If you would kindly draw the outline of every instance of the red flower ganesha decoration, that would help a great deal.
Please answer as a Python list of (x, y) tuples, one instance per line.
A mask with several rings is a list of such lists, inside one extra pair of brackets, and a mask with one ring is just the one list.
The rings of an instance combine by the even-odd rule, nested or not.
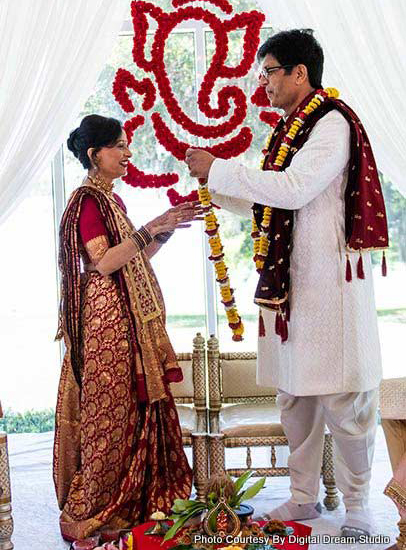
[[(253, 137), (250, 128), (241, 126), (246, 118), (247, 110), (247, 99), (245, 93), (237, 85), (225, 86), (219, 90), (216, 107), (211, 104), (211, 95), (218, 78), (239, 78), (247, 74), (254, 61), (259, 42), (259, 33), (265, 17), (262, 13), (255, 11), (237, 14), (227, 20), (221, 20), (213, 13), (200, 7), (179, 7), (190, 2), (186, 0), (173, 0), (172, 4), (178, 10), (167, 13), (154, 4), (138, 0), (131, 3), (131, 11), (134, 29), (134, 46), (132, 51), (134, 62), (149, 75), (153, 75), (158, 91), (172, 120), (192, 135), (207, 139), (226, 138), (238, 130), (237, 134), (213, 146), (202, 147), (216, 156), (225, 159), (235, 157), (249, 148)], [(174, 95), (164, 60), (165, 47), (169, 35), (178, 24), (190, 20), (201, 20), (213, 31), (216, 47), (213, 57), (198, 94), (198, 107), (208, 119), (218, 119), (228, 117), (228, 119), (217, 124), (201, 124), (193, 120), (185, 113)], [(113, 86), (113, 95), (126, 113), (134, 113), (135, 109), (128, 92), (130, 90), (144, 97), (142, 105), (144, 113), (154, 108), (156, 97), (156, 89), (151, 79), (147, 77), (139, 81), (127, 69), (119, 68), (116, 74)], [(191, 144), (180, 141), (170, 129), (159, 112), (155, 111), (150, 115), (156, 137), (159, 143), (179, 160), (185, 160), (185, 151)], [(123, 178), (129, 185), (143, 187), (171, 187), (178, 181), (178, 175), (173, 173), (156, 175), (146, 174), (130, 163), (127, 176)], [(226, 64), (229, 33), (235, 30), (245, 30), (243, 54), (237, 66), (231, 67)], [(139, 114), (125, 122), (124, 127), (131, 142), (135, 129), (145, 124), (145, 118)], [(149, 60), (145, 57), (145, 46), (149, 27), (148, 16), (155, 20), (157, 24)], [(209, 2), (228, 14), (232, 14), (232, 5), (226, 0), (210, 0)], [(174, 189), (167, 193), (172, 203), (183, 199)]]

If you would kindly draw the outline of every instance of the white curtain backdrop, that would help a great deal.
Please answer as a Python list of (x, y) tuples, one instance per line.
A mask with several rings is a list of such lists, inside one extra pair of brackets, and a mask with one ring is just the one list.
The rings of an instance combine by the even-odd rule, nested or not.
[(47, 166), (66, 137), (81, 107), (89, 95), (117, 37), (123, 21), (130, 6), (129, 0), (1, 0), (0, 5), (0, 222), (5, 219), (35, 183), (35, 179)]
[(340, 89), (340, 97), (357, 112), (369, 135), (379, 168), (405, 196), (406, 194), (406, 34), (404, 30), (406, 22), (406, 0), (257, 0), (272, 26), (278, 31), (293, 28), (311, 28), (316, 31), (315, 35), (324, 49), (325, 59), (323, 85)]

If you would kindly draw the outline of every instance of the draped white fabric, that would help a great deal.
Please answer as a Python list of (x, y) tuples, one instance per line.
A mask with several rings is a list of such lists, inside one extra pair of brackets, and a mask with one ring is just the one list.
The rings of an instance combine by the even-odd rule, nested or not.
[(0, 5), (0, 222), (5, 219), (35, 183), (35, 178), (45, 169), (64, 140), (81, 107), (89, 95), (117, 37), (130, 3), (128, 0), (31, 0), (3, 0)]
[(357, 113), (369, 134), (379, 168), (405, 196), (406, 194), (406, 102), (404, 95), (406, 88), (406, 35), (404, 31), (406, 20), (406, 1), (399, 0), (257, 0), (272, 26), (277, 30), (296, 28), (313, 28), (325, 52), (324, 86), (338, 87), (341, 96)]

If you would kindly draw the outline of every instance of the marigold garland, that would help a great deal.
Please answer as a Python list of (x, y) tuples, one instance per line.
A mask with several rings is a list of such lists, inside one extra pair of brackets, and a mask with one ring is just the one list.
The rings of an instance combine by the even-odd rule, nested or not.
[(199, 180), (199, 199), (203, 207), (206, 231), (212, 255), (208, 258), (213, 262), (216, 274), (216, 279), (220, 286), (220, 292), (228, 321), (229, 327), (232, 329), (234, 341), (242, 341), (244, 332), (244, 326), (236, 307), (234, 296), (234, 291), (230, 286), (230, 281), (228, 275), (228, 269), (224, 261), (224, 257), (223, 248), (219, 232), (219, 225), (211, 202), (212, 198), (209, 192), (206, 180)]
[[(298, 114), (293, 121), (287, 133), (284, 137), (272, 166), (272, 171), (280, 171), (289, 152), (292, 142), (303, 125), (307, 116), (320, 106), (327, 97), (332, 97), (337, 98), (339, 94), (335, 88), (327, 88), (324, 90), (319, 90), (302, 110)], [(272, 214), (272, 207), (265, 206), (263, 214), (263, 218), (259, 229), (253, 216), (252, 221), (252, 231), (251, 236), (253, 240), (253, 258), (258, 272), (262, 271), (269, 249), (269, 238), (268, 238), (270, 222)], [(273, 132), (272, 130), (267, 139), (265, 147), (264, 154), (267, 155)], [(263, 169), (265, 161), (265, 155), (260, 164), (260, 168)]]

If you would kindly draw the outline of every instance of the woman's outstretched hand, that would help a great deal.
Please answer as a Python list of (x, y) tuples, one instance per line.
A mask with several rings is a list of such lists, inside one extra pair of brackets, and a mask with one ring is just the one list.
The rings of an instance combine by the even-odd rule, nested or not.
[(189, 202), (180, 204), (170, 209), (160, 216), (145, 224), (145, 228), (149, 231), (152, 237), (160, 233), (171, 231), (180, 228), (186, 228), (191, 226), (191, 222), (205, 219), (202, 215), (203, 212), (199, 201)]

